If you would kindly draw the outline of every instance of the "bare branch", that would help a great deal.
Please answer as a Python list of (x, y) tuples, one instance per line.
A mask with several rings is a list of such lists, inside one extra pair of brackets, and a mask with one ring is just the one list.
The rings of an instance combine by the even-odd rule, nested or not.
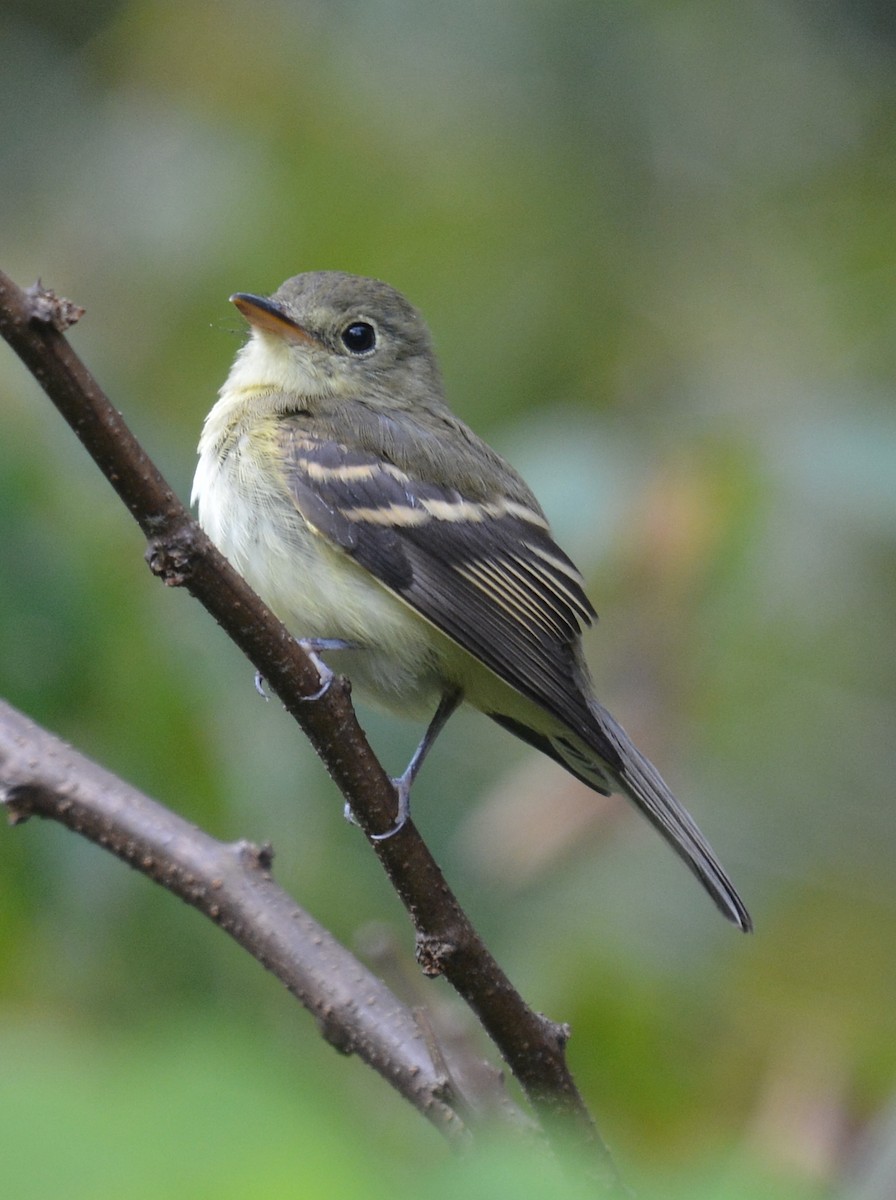
[[(53, 294), (40, 291), (27, 295), (0, 272), (0, 331), (54, 402), (130, 510), (149, 541), (147, 557), (153, 571), (171, 585), (187, 587), (240, 646), (308, 736), (368, 837), (392, 827), (396, 794), (356, 720), (344, 680), (334, 684), (319, 702), (306, 703), (321, 687), (316, 670), (299, 645), (227, 563), (188, 514), (56, 326), (69, 320), (71, 309), (60, 314)], [(394, 837), (371, 844), (416, 927), (418, 960), (426, 975), (444, 974), (476, 1013), (536, 1109), (553, 1124), (560, 1117), (591, 1150), (596, 1174), (613, 1187), (616, 1174), (564, 1060), (567, 1030), (529, 1009), (479, 938), (410, 820)]]
[(324, 1036), (342, 1053), (356, 1053), (448, 1137), (457, 1141), (466, 1133), (445, 1075), (436, 1068), (425, 1037), (412, 1013), (385, 986), (270, 878), (271, 850), (244, 842), (228, 845), (215, 839), (92, 762), (0, 700), (0, 798), (13, 825), (35, 815), (55, 820), (109, 851), (205, 914), (279, 978), (315, 1017)]

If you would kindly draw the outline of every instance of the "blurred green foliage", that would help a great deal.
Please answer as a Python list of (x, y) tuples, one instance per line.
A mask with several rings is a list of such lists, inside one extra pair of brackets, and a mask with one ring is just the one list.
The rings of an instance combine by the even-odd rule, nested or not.
[[(756, 937), (736, 937), (644, 824), (613, 800), (603, 805), (475, 714), (458, 717), (437, 747), (416, 794), (416, 817), (493, 949), (533, 1005), (572, 1025), (571, 1062), (626, 1175), (645, 1197), (812, 1197), (841, 1187), (862, 1200), (893, 1194), (871, 1133), (893, 1098), (896, 1057), (895, 805), (896, 455), (893, 179), (896, 172), (896, 22), (882, 6), (793, 0), (612, 4), (606, 0), (422, 5), (390, 0), (25, 3), (0, 3), (0, 217), (4, 269), (24, 285), (37, 278), (88, 308), (70, 338), (182, 496), (188, 495), (199, 427), (244, 332), (226, 297), (235, 290), (269, 291), (297, 270), (330, 267), (383, 277), (406, 292), (431, 320), (453, 406), (527, 474), (588, 578), (602, 621), (588, 641), (600, 693), (688, 801), (754, 910)], [(437, 1137), (355, 1061), (339, 1059), (285, 994), (195, 914), (63, 831), (32, 824), (5, 835), (0, 846), (0, 1137), (4, 1177), (16, 1197), (323, 1195), (563, 1195), (501, 1149), (452, 1163)], [(316, 761), (277, 707), (257, 701), (249, 667), (193, 602), (150, 579), (136, 528), (14, 356), (0, 352), (0, 692), (31, 715), (219, 836), (273, 840), (280, 881), (348, 943), (371, 916), (390, 923), (408, 961), (413, 951), (406, 920)], [(366, 711), (362, 716), (388, 765), (399, 766), (419, 731)], [(435, 1007), (455, 1005), (441, 984), (410, 983)]]

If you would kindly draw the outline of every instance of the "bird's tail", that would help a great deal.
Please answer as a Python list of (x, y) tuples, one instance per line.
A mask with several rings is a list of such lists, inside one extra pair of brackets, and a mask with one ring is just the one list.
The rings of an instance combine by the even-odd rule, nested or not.
[(589, 699), (589, 707), (601, 733), (615, 753), (616, 764), (609, 755), (605, 771), (633, 801), (699, 879), (725, 917), (744, 932), (752, 932), (752, 921), (744, 904), (709, 844), (687, 811), (676, 798), (651, 762), (641, 754), (615, 718), (594, 699)]
[(587, 742), (570, 731), (560, 735), (543, 734), (505, 717), (491, 714), (494, 719), (553, 758), (588, 786), (605, 795), (621, 790), (633, 801), (698, 878), (725, 917), (744, 932), (753, 930), (749, 913), (712, 849), (687, 811), (675, 797), (654, 766), (639, 752), (618, 722), (595, 699), (588, 699), (589, 708), (596, 727), (594, 738)]

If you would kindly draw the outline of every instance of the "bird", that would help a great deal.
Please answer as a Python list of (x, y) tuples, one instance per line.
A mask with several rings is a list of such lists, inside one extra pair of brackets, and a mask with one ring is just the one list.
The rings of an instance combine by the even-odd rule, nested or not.
[(706, 839), (656, 770), (595, 696), (581, 637), (596, 616), (579, 571), (553, 537), (546, 515), (522, 476), (448, 407), (430, 332), (422, 315), (400, 292), (383, 282), (338, 271), (309, 271), (292, 276), (270, 295), (239, 292), (229, 298), (249, 324), (249, 333), (202, 428), (192, 495), (200, 524), (222, 553), (316, 660), (325, 683), (335, 669), (378, 705), (410, 717), (432, 718), (397, 787), (398, 813), (391, 837), (407, 820), (412, 785), (435, 739), (459, 704), (468, 703), (556, 762), (597, 794), (625, 794), (691, 869), (725, 917), (745, 933), (753, 928), (749, 913)]

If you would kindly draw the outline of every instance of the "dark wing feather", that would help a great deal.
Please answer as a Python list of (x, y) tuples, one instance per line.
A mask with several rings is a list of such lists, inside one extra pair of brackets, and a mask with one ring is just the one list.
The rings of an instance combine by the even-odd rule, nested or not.
[(580, 633), (596, 616), (573, 564), (553, 541), (541, 512), (500, 496), (491, 502), (470, 502), (454, 489), (416, 479), (371, 452), (351, 449), (291, 427), (284, 434), (284, 461), (293, 499), (304, 518), (321, 534), (343, 550), (413, 608), (520, 692), (593, 740), (594, 723), (577, 679), (576, 643)]

